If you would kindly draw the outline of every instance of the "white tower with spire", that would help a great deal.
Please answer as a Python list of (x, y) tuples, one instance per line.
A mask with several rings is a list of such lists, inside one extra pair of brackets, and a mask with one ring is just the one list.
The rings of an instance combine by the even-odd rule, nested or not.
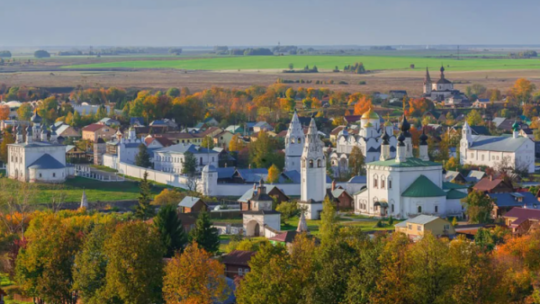
[(294, 113), (285, 138), (285, 164), (284, 171), (296, 170), (300, 173), (300, 163), (305, 141), (305, 136), (301, 124), (297, 115), (296, 110)]
[(472, 136), (472, 131), (467, 121), (466, 120), (462, 128), (462, 138), (460, 142), (460, 164), (465, 164), (467, 159), (467, 152), (468, 148), (472, 145), (473, 141)]
[(429, 72), (428, 68), (426, 68), (426, 73), (424, 81), (423, 90), (424, 94), (429, 95), (431, 94), (432, 90), (432, 83)]
[(314, 119), (312, 117), (309, 127), (303, 152), (301, 158), (301, 205), (307, 206), (306, 219), (315, 219), (319, 217), (319, 211), (322, 210), (322, 201), (324, 200), (326, 193), (326, 159), (323, 151), (324, 143), (320, 140)]

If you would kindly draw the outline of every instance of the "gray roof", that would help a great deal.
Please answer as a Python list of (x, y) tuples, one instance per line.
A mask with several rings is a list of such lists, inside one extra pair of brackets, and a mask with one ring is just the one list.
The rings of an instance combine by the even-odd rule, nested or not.
[(218, 179), (231, 178), (232, 178), (236, 170), (234, 167), (228, 167), (224, 168), (216, 168), (215, 171), (217, 171), (218, 175)]
[(396, 226), (401, 227), (406, 227), (406, 226), (408, 223), (424, 225), (429, 223), (439, 218), (440, 217), (435, 216), (425, 215), (419, 215), (415, 217), (407, 220), (398, 224), (396, 224)]
[(201, 199), (197, 197), (186, 196), (179, 204), (178, 206), (180, 207), (193, 208), (194, 205)]
[(475, 182), (475, 183), (479, 181), (485, 176), (485, 172), (476, 170), (471, 170), (467, 176), (466, 179), (468, 182)]
[(46, 146), (51, 147), (55, 147), (64, 146), (64, 145), (47, 142), (37, 141), (33, 141), (29, 144), (23, 143), (19, 143), (9, 144), (13, 146), (26, 147), (32, 148), (36, 147), (42, 147)]
[(523, 137), (514, 138), (510, 136), (487, 136), (479, 135), (477, 136), (473, 136), (473, 141), (472, 146), (468, 149), (473, 150), (498, 151), (499, 152), (514, 152), (519, 149), (522, 145), (531, 139)]
[(506, 119), (507, 118), (499, 117), (495, 117), (492, 121), (495, 125), (497, 127), (503, 123)]
[[(239, 202), (247, 203), (250, 199), (252, 199), (255, 193), (256, 193), (256, 189), (252, 188), (250, 188), (238, 199), (238, 203)], [(277, 186), (270, 185), (266, 185), (268, 186), (265, 186), (267, 190), (267, 193), (271, 192)]]
[(29, 168), (38, 169), (58, 169), (65, 168), (65, 166), (49, 154), (44, 154), (38, 159), (36, 161), (29, 165)]
[(456, 178), (459, 174), (459, 172), (457, 171), (447, 171), (447, 172), (444, 178), (446, 180), (444, 181), (450, 182)]
[(174, 153), (183, 154), (187, 152), (190, 152), (194, 154), (219, 154), (216, 151), (191, 144), (176, 144), (178, 145), (174, 145), (157, 150), (156, 152), (161, 153)]

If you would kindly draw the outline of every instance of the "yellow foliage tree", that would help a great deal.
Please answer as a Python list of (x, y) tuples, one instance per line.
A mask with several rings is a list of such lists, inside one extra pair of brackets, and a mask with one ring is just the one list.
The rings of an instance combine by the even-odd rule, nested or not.
[(244, 147), (243, 141), (241, 140), (239, 135), (238, 134), (234, 134), (229, 143), (229, 151), (233, 152), (237, 152), (243, 149)]
[(365, 96), (362, 96), (356, 103), (354, 107), (354, 111), (353, 115), (361, 115), (366, 112), (371, 108), (372, 104), (371, 99)]
[(522, 78), (518, 79), (517, 79), (514, 85), (511, 90), (511, 92), (516, 101), (521, 102), (527, 102), (531, 99), (532, 93), (532, 92), (536, 90), (536, 86), (530, 81), (526, 79)]
[(267, 182), (270, 183), (275, 183), (278, 181), (280, 172), (278, 168), (273, 163), (272, 165), (268, 170)]
[(163, 296), (166, 303), (171, 304), (189, 303), (208, 304), (214, 303), (215, 300), (223, 301), (227, 297), (225, 292), (227, 287), (224, 275), (224, 266), (219, 261), (212, 259), (210, 255), (203, 249), (198, 247), (195, 242), (186, 248), (183, 254), (177, 253), (175, 257), (166, 265), (165, 271), (166, 273), (163, 282)]
[(172, 204), (178, 204), (185, 196), (185, 194), (173, 189), (164, 189), (160, 194), (156, 195), (152, 203), (153, 205), (157, 205), (162, 206)]

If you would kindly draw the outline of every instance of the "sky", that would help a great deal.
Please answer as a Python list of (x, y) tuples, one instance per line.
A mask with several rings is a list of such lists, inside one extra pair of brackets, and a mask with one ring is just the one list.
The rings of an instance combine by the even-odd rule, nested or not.
[(540, 44), (537, 22), (537, 15), (540, 10), (540, 1), (535, 0), (269, 0), (0, 0), (0, 48), (12, 46), (210, 46), (218, 45), (246, 46), (293, 45), (395, 45)]

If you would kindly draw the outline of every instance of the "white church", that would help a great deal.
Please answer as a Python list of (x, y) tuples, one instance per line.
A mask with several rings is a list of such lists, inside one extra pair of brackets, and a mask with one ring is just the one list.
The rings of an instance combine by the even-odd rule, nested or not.
[(54, 126), (51, 126), (50, 133), (45, 126), (42, 126), (42, 118), (36, 113), (30, 118), (33, 125), (26, 128), (26, 138), (24, 140), (23, 127), (19, 125), (16, 129), (16, 140), (14, 144), (8, 145), (7, 177), (25, 182), (60, 183), (64, 182), (68, 176), (73, 174), (73, 167), (66, 166), (66, 146), (61, 144), (62, 138), (57, 136)]
[(395, 156), (397, 140), (393, 134), (393, 125), (388, 121), (382, 124), (380, 116), (371, 109), (364, 113), (361, 117), (358, 135), (350, 134), (346, 127), (338, 135), (336, 144), (336, 148), (330, 155), (331, 166), (334, 172), (335, 176), (339, 176), (343, 173), (348, 173), (349, 165), (349, 156), (354, 146), (359, 147), (362, 153), (365, 157), (365, 163), (378, 160), (380, 158), (382, 141), (381, 136), (386, 133), (389, 137), (390, 151), (391, 158)]
[(524, 137), (519, 135), (519, 125), (516, 121), (512, 126), (513, 130), (512, 136), (495, 136), (473, 135), (470, 127), (466, 121), (462, 129), (462, 138), (460, 142), (460, 164), (482, 165), (497, 169), (509, 168), (533, 173), (535, 172), (535, 144), (531, 139), (526, 136)]
[(410, 126), (405, 117), (401, 125), (401, 133), (398, 138), (397, 151), (395, 158), (391, 157), (390, 152), (389, 135), (383, 135), (383, 141), (381, 150), (380, 161), (366, 163), (367, 175), (367, 184), (365, 188), (354, 194), (354, 209), (356, 214), (379, 217), (409, 218), (422, 214), (428, 214), (443, 217), (463, 215), (463, 209), (460, 200), (466, 197), (466, 189), (454, 184), (444, 183), (442, 164), (429, 161), (427, 139), (425, 132), (420, 139), (420, 153), (419, 158), (414, 158), (413, 153), (411, 136), (409, 132)]

